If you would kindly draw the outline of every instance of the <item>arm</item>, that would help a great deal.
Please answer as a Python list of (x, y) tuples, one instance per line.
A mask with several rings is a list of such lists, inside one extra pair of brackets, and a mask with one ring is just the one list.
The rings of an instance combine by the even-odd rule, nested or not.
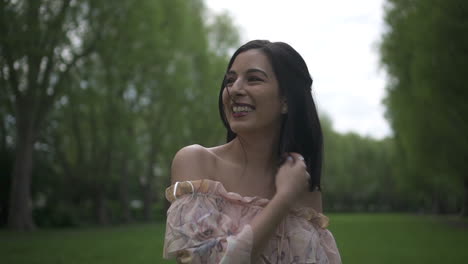
[(168, 211), (164, 247), (164, 258), (176, 258), (179, 263), (250, 263), (251, 250), (252, 246), (252, 231), (249, 225), (242, 225), (228, 214), (219, 209), (217, 202), (218, 197), (207, 195), (199, 195), (191, 196), (187, 190), (192, 187), (186, 182), (180, 182), (180, 187), (186, 191), (177, 193), (186, 193), (174, 201)]
[[(292, 154), (294, 158), (288, 159), (279, 170), (276, 177), (277, 192), (270, 202), (251, 222), (249, 228), (253, 234), (250, 242), (244, 243), (244, 245), (250, 244), (251, 259), (255, 262), (256, 258), (260, 255), (270, 238), (274, 233), (277, 227), (287, 214), (292, 203), (296, 201), (301, 194), (307, 191), (307, 185), (308, 178), (306, 175), (306, 167), (304, 163), (298, 160), (298, 154)], [(183, 149), (177, 153), (172, 165), (172, 182), (196, 180), (205, 178), (209, 178), (209, 169), (216, 165), (208, 152), (199, 146), (191, 146)], [(240, 239), (244, 239), (250, 236), (246, 235)], [(219, 259), (219, 256), (215, 258)]]
[(275, 195), (263, 211), (254, 218), (251, 224), (254, 236), (251, 260), (254, 262), (261, 253), (266, 244), (275, 231), (277, 227), (288, 213), (292, 204), (307, 191), (309, 177), (306, 173), (306, 166), (304, 162), (299, 159), (300, 155), (296, 153), (290, 153), (290, 157), (286, 161), (280, 168), (276, 176), (275, 182), (277, 191)]
[[(164, 253), (165, 258), (176, 258), (179, 263), (250, 263), (250, 259), (253, 236), (250, 226), (238, 226), (238, 219), (232, 219), (218, 208), (216, 198), (203, 195), (185, 195), (177, 198), (168, 210)], [(187, 181), (192, 181), (206, 179), (212, 179), (210, 173), (216, 165), (213, 156), (204, 147), (193, 145), (181, 149), (175, 156), (172, 164), (171, 173), (171, 183), (180, 182), (178, 187), (192, 189)]]
[(209, 152), (203, 147), (199, 145), (190, 145), (179, 150), (176, 154), (173, 160), (171, 168), (171, 181), (173, 185), (176, 182), (188, 181), (206, 179), (211, 179), (211, 171), (213, 171), (209, 168), (215, 166), (215, 162), (213, 158)]

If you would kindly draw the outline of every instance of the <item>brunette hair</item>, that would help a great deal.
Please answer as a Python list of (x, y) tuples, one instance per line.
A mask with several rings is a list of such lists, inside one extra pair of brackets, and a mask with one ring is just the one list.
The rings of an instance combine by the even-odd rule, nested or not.
[[(239, 54), (248, 50), (257, 49), (263, 52), (269, 59), (277, 79), (281, 96), (285, 97), (288, 107), (288, 112), (283, 117), (281, 126), (279, 146), (277, 152), (279, 158), (284, 161), (283, 154), (289, 152), (295, 152), (299, 153), (304, 157), (308, 172), (311, 176), (309, 191), (320, 190), (320, 183), (323, 155), (323, 136), (317, 110), (311, 93), (312, 83), (313, 81), (310, 75), (306, 64), (301, 55), (288, 44), (281, 42), (272, 42), (265, 40), (253, 40), (243, 45), (235, 51), (229, 62), (226, 72), (229, 71), (234, 61)], [(227, 130), (227, 143), (235, 138), (236, 134), (232, 131), (225, 115), (222, 97), (223, 91), (226, 86), (226, 77), (224, 77), (219, 94), (219, 112), (222, 120)]]

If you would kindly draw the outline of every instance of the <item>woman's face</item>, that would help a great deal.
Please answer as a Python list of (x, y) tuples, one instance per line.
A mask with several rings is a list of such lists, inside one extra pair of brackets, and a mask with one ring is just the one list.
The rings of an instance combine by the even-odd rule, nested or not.
[(257, 49), (252, 49), (241, 53), (237, 56), (226, 75), (226, 84), (223, 93), (223, 101), (225, 114), (232, 130), (236, 134), (279, 131), (281, 122), (281, 113), (283, 102), (279, 92), (279, 85), (268, 57), (261, 51)]

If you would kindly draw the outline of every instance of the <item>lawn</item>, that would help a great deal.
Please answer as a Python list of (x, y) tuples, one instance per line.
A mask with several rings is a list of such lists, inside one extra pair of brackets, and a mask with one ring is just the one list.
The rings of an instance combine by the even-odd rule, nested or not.
[(163, 238), (165, 225), (161, 224), (145, 224), (100, 228), (72, 229), (42, 230), (31, 233), (24, 233), (0, 232), (0, 263), (9, 264), (23, 263), (28, 264), (79, 264), (144, 264), (171, 263), (162, 259)]
[(340, 214), (338, 215), (330, 215), (331, 221), (330, 229), (335, 235), (344, 263), (426, 263), (468, 263), (468, 221), (461, 222), (457, 217), (439, 217), (393, 214)]
[[(344, 263), (466, 263), (468, 258), (468, 221), (461, 223), (452, 217), (442, 217), (418, 216), (399, 214), (330, 214), (331, 223), (330, 228), (334, 234), (341, 252)], [(0, 262), (7, 264), (26, 263), (30, 264), (39, 263), (53, 264), (58, 263), (70, 264), (79, 263), (99, 264), (140, 263), (169, 263), (162, 259), (162, 251), (164, 228), (164, 223), (157, 224), (143, 224), (127, 226), (100, 228), (74, 229), (41, 230), (30, 233), (16, 233), (5, 231), (0, 231)]]

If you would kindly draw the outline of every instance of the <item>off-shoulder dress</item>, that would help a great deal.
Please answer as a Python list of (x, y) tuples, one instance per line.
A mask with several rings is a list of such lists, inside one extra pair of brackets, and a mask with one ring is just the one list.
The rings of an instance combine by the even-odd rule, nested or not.
[[(257, 197), (244, 197), (239, 194), (226, 191), (221, 182), (206, 179), (193, 181), (177, 182), (166, 189), (166, 198), (172, 203), (167, 213), (167, 220), (163, 256), (167, 258), (176, 258), (178, 263), (252, 263), (250, 258), (252, 247), (253, 233), (249, 224), (252, 220), (268, 203), (268, 199)], [(326, 228), (329, 221), (327, 217), (311, 208), (301, 207), (291, 208), (289, 213), (281, 223), (256, 262), (261, 264), (274, 263), (342, 263), (333, 234)]]

